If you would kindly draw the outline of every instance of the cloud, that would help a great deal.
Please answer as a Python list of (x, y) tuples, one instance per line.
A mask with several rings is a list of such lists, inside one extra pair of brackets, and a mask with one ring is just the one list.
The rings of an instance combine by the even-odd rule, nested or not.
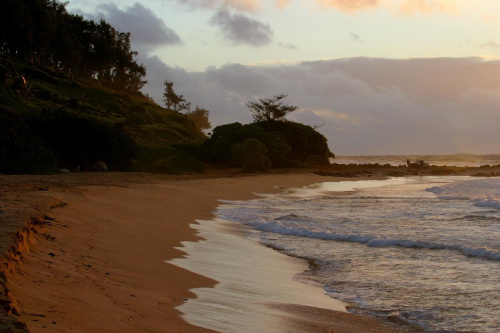
[(454, 11), (457, 7), (457, 1), (447, 0), (360, 0), (356, 1), (348, 0), (315, 0), (322, 8), (331, 8), (350, 13), (352, 13), (369, 9), (380, 8), (386, 8), (393, 12), (402, 13), (421, 13), (444, 12)]
[[(444, 12), (450, 12), (456, 10), (463, 0), (314, 0), (321, 8), (326, 9), (330, 8), (349, 13), (352, 13), (369, 9), (382, 8), (386, 8), (395, 13), (421, 13)], [(263, 0), (176, 0), (192, 8), (209, 8), (213, 9), (222, 7), (227, 8), (231, 8), (236, 10), (254, 12), (262, 9)], [(290, 4), (291, 0), (274, 0), (277, 7), (284, 8)]]
[(356, 42), (362, 42), (362, 39), (356, 34), (351, 32), (349, 35), (350, 39)]
[(277, 5), (279, 8), (283, 8), (287, 6), (290, 2), (292, 0), (277, 0)]
[(499, 15), (498, 11), (487, 11), (489, 12), (485, 12), (481, 15), (483, 16), (483, 20), (489, 22), (496, 22), (500, 21), (500, 13)]
[(239, 64), (228, 64), (219, 68), (211, 67), (200, 73), (190, 73), (178, 68), (169, 67), (157, 58), (150, 58), (144, 62), (148, 68), (148, 85), (144, 90), (160, 102), (163, 88), (162, 82), (166, 79), (175, 81), (176, 90), (194, 104), (209, 109), (211, 122), (214, 126), (237, 121), (248, 124), (252, 119), (245, 103), (256, 98), (271, 97), (280, 93), (288, 93), (287, 104), (297, 105), (299, 109), (289, 115), (289, 119), (302, 122), (312, 126), (324, 124), (317, 130), (327, 137), (331, 150), (338, 155), (381, 154), (435, 154), (464, 152), (477, 153), (498, 153), (500, 109), (500, 61), (484, 61), (478, 58), (449, 58), (397, 60), (393, 59), (357, 58), (271, 66), (247, 66)]
[(227, 7), (231, 7), (235, 9), (246, 11), (254, 11), (260, 8), (261, 4), (260, 0), (176, 0), (181, 3), (187, 5), (192, 8), (212, 8)]
[(400, 2), (398, 10), (403, 13), (422, 13), (445, 12), (452, 12), (456, 10), (458, 5), (456, 0), (405, 0)]
[[(254, 12), (261, 9), (262, 7), (263, 0), (176, 0), (180, 3), (188, 6), (192, 9), (199, 8), (208, 8), (212, 9), (217, 8), (230, 8), (242, 11)], [(275, 0), (276, 5), (280, 8), (284, 8), (289, 4), (290, 0)]]
[(123, 32), (131, 32), (131, 40), (135, 47), (144, 52), (148, 52), (155, 48), (160, 46), (180, 44), (182, 43), (181, 39), (175, 31), (167, 27), (161, 19), (156, 16), (154, 12), (137, 2), (131, 7), (122, 10), (114, 3), (100, 4), (96, 9), (97, 14), (90, 14), (84, 15), (98, 21), (102, 17), (112, 25), (117, 30)]
[(236, 14), (232, 15), (227, 9), (220, 9), (212, 18), (210, 21), (211, 24), (220, 28), (225, 39), (229, 40), (235, 44), (247, 44), (258, 47), (270, 44), (273, 34), (273, 32), (269, 25), (261, 23), (256, 20), (240, 14)]
[(294, 45), (285, 43), (283, 43), (279, 42), (278, 45), (279, 47), (291, 50), (296, 50), (299, 48)]
[(324, 8), (334, 8), (342, 11), (349, 12), (353, 12), (370, 8), (376, 7), (381, 5), (381, 0), (361, 0), (357, 1), (347, 0), (315, 0), (319, 5)]
[(289, 63), (289, 61), (284, 59), (280, 59), (276, 60), (270, 60), (262, 61), (255, 63), (248, 63), (245, 65), (250, 66), (273, 66), (285, 64)]
[(488, 42), (479, 46), (482, 48), (487, 48), (496, 49), (500, 49), (500, 43), (499, 43), (495, 41), (490, 41)]

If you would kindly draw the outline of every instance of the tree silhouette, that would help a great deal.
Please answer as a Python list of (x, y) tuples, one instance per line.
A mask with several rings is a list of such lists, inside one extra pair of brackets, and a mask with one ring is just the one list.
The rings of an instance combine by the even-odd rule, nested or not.
[(285, 116), (289, 113), (295, 111), (298, 107), (283, 104), (281, 101), (289, 95), (284, 94), (280, 94), (271, 98), (259, 99), (259, 102), (249, 102), (245, 104), (250, 110), (252, 112), (252, 116), (255, 122), (265, 121), (269, 122), (276, 121), (283, 121)]
[(176, 111), (179, 111), (190, 108), (190, 103), (186, 103), (186, 101), (183, 96), (184, 95), (180, 95), (176, 94), (173, 88), (174, 83), (175, 82), (166, 80), (164, 83), (165, 87), (163, 95), (163, 101), (164, 101), (167, 108), (168, 109)]
[(211, 128), (211, 124), (210, 124), (208, 116), (209, 116), (209, 111), (205, 109), (198, 106), (195, 107), (197, 108), (193, 111), (189, 111), (185, 114), (192, 119), (198, 129), (202, 130)]

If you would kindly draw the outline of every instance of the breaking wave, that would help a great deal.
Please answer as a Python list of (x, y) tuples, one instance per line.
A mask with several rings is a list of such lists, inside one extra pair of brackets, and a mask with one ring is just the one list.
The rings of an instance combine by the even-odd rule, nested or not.
[[(426, 191), (436, 194), (440, 200), (470, 200), (476, 207), (486, 207), (493, 208), (500, 211), (500, 199), (491, 195), (492, 189), (497, 190), (497, 184), (494, 184), (491, 180), (487, 182), (483, 180), (475, 181), (475, 187), (466, 188), (463, 182), (462, 183), (447, 185), (443, 187), (439, 186), (434, 186), (426, 189)], [(473, 194), (467, 193), (473, 188), (475, 191)], [(485, 190), (488, 190), (488, 194), (485, 194)]]
[(352, 234), (340, 234), (323, 231), (314, 231), (296, 227), (292, 228), (284, 226), (282, 224), (274, 222), (253, 222), (247, 224), (258, 231), (270, 232), (283, 235), (302, 237), (324, 240), (351, 242), (365, 244), (369, 247), (399, 247), (420, 249), (441, 250), (449, 250), (458, 251), (467, 256), (500, 261), (500, 252), (485, 248), (474, 248), (451, 244), (443, 244), (419, 241), (400, 239), (394, 239), (380, 238), (362, 235)]

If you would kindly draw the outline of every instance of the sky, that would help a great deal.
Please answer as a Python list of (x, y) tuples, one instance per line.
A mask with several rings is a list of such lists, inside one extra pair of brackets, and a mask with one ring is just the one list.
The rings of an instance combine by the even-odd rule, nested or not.
[(69, 0), (68, 11), (95, 20), (103, 18), (121, 32), (131, 32), (132, 48), (140, 53), (136, 60), (146, 66), (148, 83), (142, 90), (161, 104), (165, 80), (174, 81), (174, 90), (192, 104), (209, 110), (212, 127), (233, 122), (252, 123), (251, 114), (245, 103), (287, 93), (285, 103), (299, 107), (287, 119), (313, 126), (327, 138), (331, 151), (337, 155), (373, 155), (452, 154), (458, 153), (491, 154), (500, 153), (500, 1), (490, 0), (143, 0), (98, 1), (94, 0)]

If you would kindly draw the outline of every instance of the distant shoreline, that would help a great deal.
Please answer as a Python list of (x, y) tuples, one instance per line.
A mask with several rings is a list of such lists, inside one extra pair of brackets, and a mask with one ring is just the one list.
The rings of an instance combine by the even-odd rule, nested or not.
[(435, 166), (478, 167), (486, 165), (495, 165), (500, 164), (500, 154), (475, 155), (471, 154), (432, 155), (422, 155), (393, 155), (349, 156), (337, 156), (333, 159), (329, 159), (331, 163), (344, 165), (353, 164), (373, 164), (378, 163), (382, 165), (389, 164), (392, 166), (396, 166), (405, 165), (407, 159), (413, 162), (421, 160)]

